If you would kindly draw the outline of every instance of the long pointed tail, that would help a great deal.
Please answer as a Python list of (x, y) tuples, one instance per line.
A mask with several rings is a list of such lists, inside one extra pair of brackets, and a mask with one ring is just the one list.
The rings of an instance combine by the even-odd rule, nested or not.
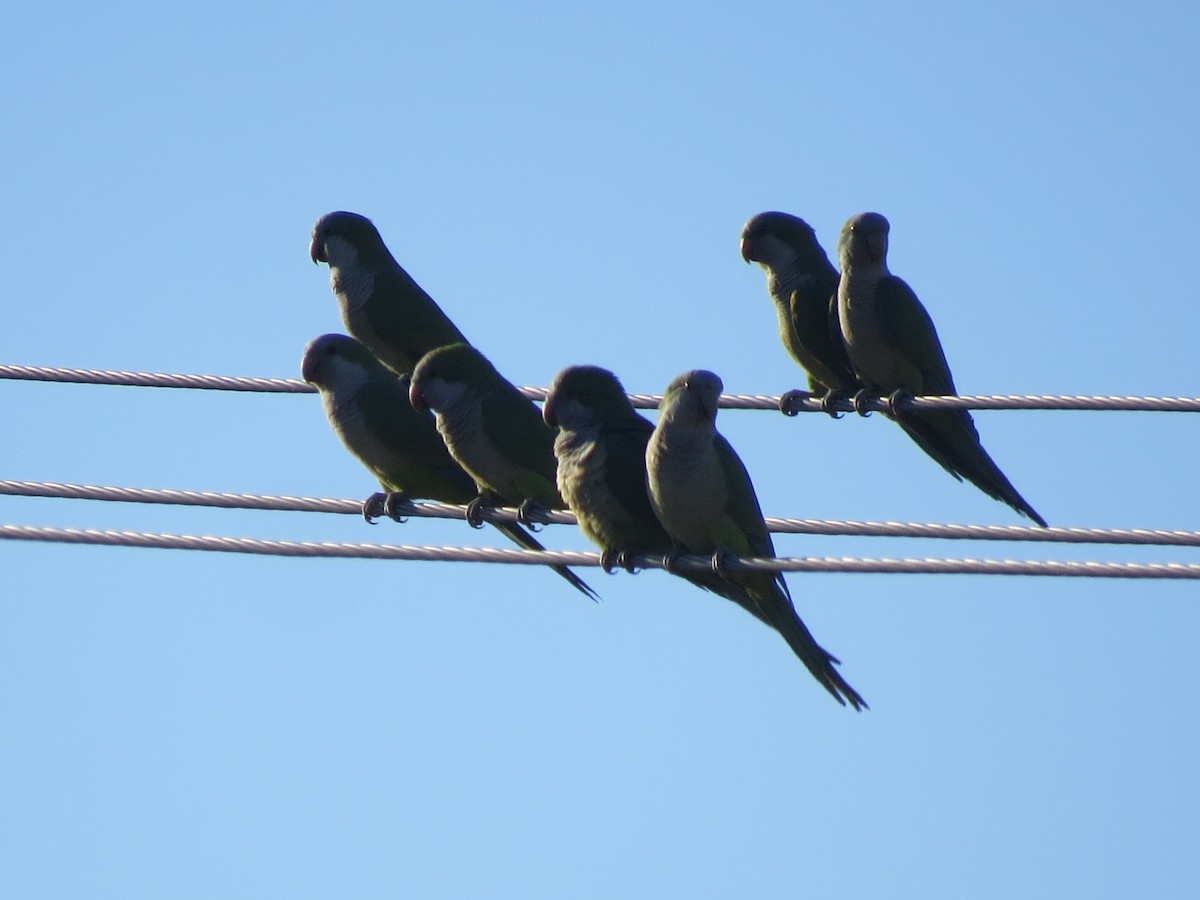
[(992, 498), (1005, 503), (1044, 528), (1048, 524), (1019, 493), (983, 448), (971, 416), (966, 410), (944, 411), (907, 414), (898, 420), (905, 432), (932, 458), (959, 480), (966, 479)]
[(848, 702), (857, 712), (870, 707), (859, 693), (849, 684), (835, 667), (841, 662), (817, 643), (802, 621), (797, 616), (792, 625), (786, 625), (778, 629), (794, 652), (808, 669), (813, 676), (838, 702), (844, 705)]
[[(543, 545), (518, 523), (512, 522), (492, 522), (496, 528), (513, 542), (524, 549), (535, 550), (546, 550)], [(550, 568), (574, 587), (594, 601), (599, 601), (600, 597), (594, 590), (568, 567), (559, 565), (550, 566)]]
[(848, 702), (857, 712), (869, 708), (865, 700), (842, 676), (836, 668), (840, 661), (818, 644), (807, 627), (797, 614), (791, 601), (780, 581), (774, 579), (766, 573), (761, 573), (762, 580), (751, 593), (768, 622), (781, 634), (796, 655), (818, 682), (843, 706)]
[(769, 627), (774, 628), (774, 624), (762, 610), (757, 602), (742, 588), (722, 578), (713, 572), (687, 572), (680, 575), (694, 585), (735, 603)]

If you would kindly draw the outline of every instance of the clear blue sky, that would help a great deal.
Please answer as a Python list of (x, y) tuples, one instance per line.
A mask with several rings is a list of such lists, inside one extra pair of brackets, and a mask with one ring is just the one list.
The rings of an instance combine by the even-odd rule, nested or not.
[[(341, 328), (325, 270), (306, 258), (312, 221), (339, 207), (372, 216), (398, 258), (514, 382), (542, 385), (569, 363), (606, 364), (633, 390), (652, 392), (693, 366), (717, 370), (731, 392), (777, 393), (803, 383), (778, 341), (762, 273), (738, 257), (739, 228), (756, 211), (782, 208), (809, 219), (830, 251), (846, 217), (873, 208), (893, 222), (891, 262), (931, 309), (963, 393), (1197, 394), (1195, 242), (1197, 115), (1194, 4), (647, 5), (611, 1), (588, 5), (354, 4), (23, 6), (8, 12), (0, 42), (0, 253), (6, 276), (0, 363), (294, 377), (309, 339)], [(591, 605), (542, 570), (484, 565), (265, 559), (184, 552), (0, 543), (0, 894), (7, 897), (1063, 897), (1196, 897), (1200, 609), (1194, 584), (915, 576), (791, 576), (797, 608), (873, 709), (857, 716), (829, 700), (776, 636), (734, 607), (659, 573), (588, 577), (605, 598)], [(364, 497), (374, 486), (329, 432), (316, 398), (1, 382), (0, 478), (340, 497)], [(1028, 500), (1055, 525), (1198, 529), (1197, 418), (1183, 414), (979, 412), (983, 442)], [(1016, 514), (947, 476), (886, 421), (725, 411), (718, 422), (746, 460), (768, 515), (1012, 524)], [(498, 543), (453, 521), (370, 526), (347, 516), (196, 510), (0, 497), (5, 523), (431, 545)], [(1196, 561), (1186, 552), (782, 537), (781, 555), (905, 555)], [(551, 546), (587, 548), (573, 529), (554, 528)]]

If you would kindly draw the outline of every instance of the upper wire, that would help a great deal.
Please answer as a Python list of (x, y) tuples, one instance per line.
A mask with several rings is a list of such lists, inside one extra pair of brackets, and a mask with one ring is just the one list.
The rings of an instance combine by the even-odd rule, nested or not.
[[(158, 373), (0, 364), (0, 379), (251, 392), (286, 393), (315, 393), (315, 387), (299, 379)], [(925, 396), (897, 400), (900, 409), (1061, 410), (1200, 412), (1200, 397), (1032, 395), (958, 395), (954, 396)], [(780, 395), (722, 394), (719, 404), (723, 409), (779, 410)], [(820, 397), (802, 392), (790, 406), (795, 411), (824, 412)], [(630, 401), (636, 408), (651, 409), (659, 407), (663, 396), (655, 394), (629, 394)], [(891, 408), (887, 398), (868, 398), (862, 405), (865, 410), (885, 412)], [(547, 390), (540, 387), (521, 387), (522, 393), (533, 401), (545, 400)], [(855, 411), (851, 400), (836, 400), (833, 405), (835, 409), (846, 412)]]

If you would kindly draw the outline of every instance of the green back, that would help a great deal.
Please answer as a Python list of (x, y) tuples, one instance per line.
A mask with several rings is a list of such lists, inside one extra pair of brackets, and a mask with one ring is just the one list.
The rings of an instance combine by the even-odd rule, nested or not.
[(364, 308), (367, 322), (379, 340), (388, 350), (386, 363), (398, 373), (411, 373), (422, 356), (439, 347), (456, 343), (467, 343), (466, 339), (440, 307), (399, 265), (379, 269), (374, 274), (373, 300)]
[(948, 395), (956, 393), (951, 373), (931, 318), (911, 288), (899, 277), (887, 276), (878, 283), (877, 298), (881, 325), (888, 340), (899, 350), (905, 361), (902, 386), (915, 394)]

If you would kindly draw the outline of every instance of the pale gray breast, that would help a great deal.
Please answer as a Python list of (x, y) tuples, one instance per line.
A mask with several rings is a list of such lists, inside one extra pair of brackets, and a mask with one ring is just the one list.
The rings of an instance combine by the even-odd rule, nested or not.
[(331, 269), (331, 287), (339, 302), (339, 306), (343, 321), (352, 335), (359, 336), (367, 329), (365, 307), (374, 292), (374, 274), (356, 265), (342, 268)]
[(815, 282), (815, 277), (812, 273), (799, 271), (798, 259), (794, 254), (790, 254), (768, 270), (768, 289), (773, 299), (784, 307), (788, 306), (792, 292), (801, 287)]
[(450, 404), (441, 412), (437, 413), (437, 428), (452, 456), (476, 481), (505, 496), (514, 498), (518, 492), (513, 481), (513, 465), (497, 449), (484, 430), (482, 419), (482, 404), (479, 398), (465, 396)]
[(388, 468), (390, 460), (396, 450), (382, 443), (368, 426), (359, 403), (355, 402), (353, 391), (345, 393), (322, 392), (323, 403), (331, 425), (346, 446), (369, 468), (378, 475)]
[(838, 296), (838, 316), (847, 352), (853, 366), (869, 383), (884, 384), (889, 381), (889, 374), (894, 367), (895, 351), (882, 329), (880, 313), (877, 301), (877, 288), (883, 273), (859, 273), (848, 271), (843, 273)]
[[(719, 460), (710, 438), (701, 443), (691, 442), (683, 443), (668, 433), (666, 441), (652, 439), (649, 450), (650, 486), (656, 512), (668, 534), (686, 547), (702, 549), (711, 545), (714, 525), (724, 512), (727, 501), (727, 491)], [(662, 434), (657, 432), (654, 438), (662, 438)]]

